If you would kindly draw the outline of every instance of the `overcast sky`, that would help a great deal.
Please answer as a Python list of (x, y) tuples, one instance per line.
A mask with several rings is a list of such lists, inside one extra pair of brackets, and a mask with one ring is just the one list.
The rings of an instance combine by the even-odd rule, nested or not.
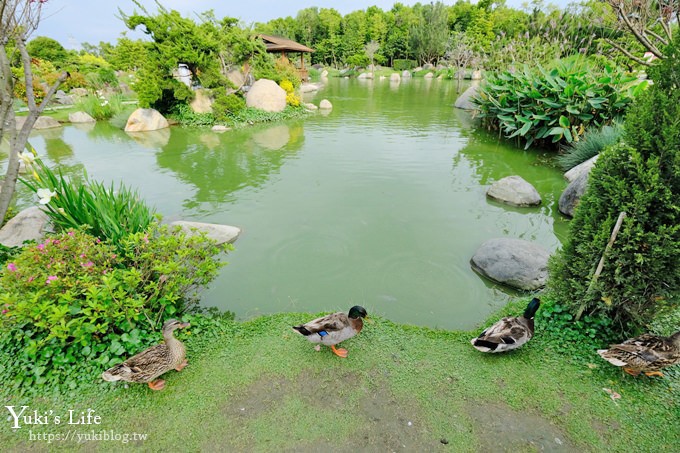
[[(48, 0), (43, 7), (43, 18), (38, 29), (32, 36), (48, 36), (58, 41), (66, 48), (77, 49), (83, 41), (96, 45), (101, 41), (115, 43), (122, 32), (126, 31), (126, 27), (118, 17), (118, 8), (128, 14), (134, 12), (135, 6), (131, 0)], [(276, 18), (296, 15), (299, 10), (314, 6), (321, 8), (334, 8), (343, 15), (356, 10), (362, 10), (374, 5), (384, 10), (390, 10), (395, 0), (205, 0), (161, 0), (161, 4), (167, 8), (176, 10), (186, 17), (195, 17), (194, 12), (202, 12), (213, 9), (219, 18), (226, 16), (238, 18), (247, 24), (255, 22), (265, 22)], [(140, 0), (141, 4), (145, 5), (150, 12), (156, 12), (156, 6), (154, 0)], [(525, 0), (507, 0), (506, 5), (519, 8)], [(401, 0), (401, 4), (414, 5), (418, 0)], [(550, 0), (556, 4), (565, 4), (567, 0)], [(141, 33), (135, 34), (127, 33), (130, 38), (141, 37)], [(444, 4), (453, 4), (456, 0), (444, 0)], [(421, 0), (421, 3), (429, 3), (429, 0)]]

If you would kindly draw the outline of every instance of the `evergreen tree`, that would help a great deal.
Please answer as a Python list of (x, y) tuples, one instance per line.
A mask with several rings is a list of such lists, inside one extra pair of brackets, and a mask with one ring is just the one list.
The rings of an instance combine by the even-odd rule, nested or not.
[[(602, 152), (596, 166), (591, 172), (587, 191), (581, 200), (571, 224), (568, 238), (562, 250), (551, 259), (549, 285), (558, 304), (565, 306), (577, 317), (582, 314), (607, 317), (614, 321), (614, 326), (620, 333), (631, 334), (646, 325), (658, 312), (666, 308), (677, 308), (680, 286), (680, 119), (680, 39), (678, 34), (673, 44), (666, 50), (668, 57), (650, 71), (654, 84), (636, 100), (626, 116), (624, 141)], [(602, 274), (592, 283), (595, 269), (602, 255), (618, 216), (623, 210), (627, 213), (614, 244), (606, 255)]]

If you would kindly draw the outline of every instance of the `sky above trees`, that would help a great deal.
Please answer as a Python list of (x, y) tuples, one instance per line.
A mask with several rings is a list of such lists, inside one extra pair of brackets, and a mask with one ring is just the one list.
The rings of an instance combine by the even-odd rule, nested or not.
[[(82, 42), (96, 44), (102, 41), (115, 43), (121, 32), (128, 31), (122, 21), (117, 17), (119, 8), (128, 15), (136, 9), (134, 3), (130, 0), (103, 1), (83, 0), (49, 0), (44, 6), (42, 22), (34, 36), (48, 36), (58, 41), (65, 47), (71, 49), (79, 49)], [(280, 17), (295, 16), (299, 10), (314, 6), (321, 8), (334, 8), (343, 15), (356, 10), (362, 10), (374, 5), (384, 10), (390, 10), (396, 0), (288, 0), (284, 1), (268, 0), (250, 0), (246, 2), (226, 2), (222, 0), (161, 0), (160, 3), (168, 9), (175, 9), (184, 15), (195, 19), (194, 11), (198, 13), (213, 9), (218, 17), (228, 16), (238, 18), (245, 23), (264, 22)], [(506, 0), (506, 5), (519, 9), (526, 0)], [(139, 0), (151, 12), (155, 12), (156, 8), (154, 0)], [(552, 0), (545, 2), (562, 6), (566, 5), (567, 0)], [(140, 32), (128, 32), (128, 37), (133, 38), (142, 37)], [(411, 6), (418, 0), (401, 0), (400, 3)], [(445, 4), (450, 5), (456, 2), (452, 0), (445, 0)], [(430, 1), (421, 0), (422, 4)]]

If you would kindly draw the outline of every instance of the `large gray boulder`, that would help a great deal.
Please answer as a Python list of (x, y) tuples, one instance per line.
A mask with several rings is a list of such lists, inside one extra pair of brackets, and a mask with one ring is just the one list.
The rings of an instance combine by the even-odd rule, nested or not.
[(479, 89), (479, 85), (474, 85), (467, 88), (456, 100), (454, 106), (457, 108), (467, 110), (478, 110), (478, 106), (472, 102), (472, 99), (478, 95)]
[(571, 182), (578, 178), (582, 173), (589, 173), (594, 166), (600, 154), (598, 154), (565, 172), (564, 176), (567, 181)]
[(212, 113), (212, 99), (211, 99), (208, 91), (203, 89), (195, 90), (195, 98), (191, 101), (190, 106), (193, 111), (197, 113)]
[(326, 99), (322, 99), (319, 105), (319, 109), (324, 110), (331, 110), (333, 107), (331, 102)]
[(488, 197), (508, 204), (521, 207), (530, 206), (536, 206), (541, 204), (541, 197), (535, 188), (525, 180), (518, 175), (502, 178), (491, 185), (487, 192)]
[(197, 222), (187, 221), (175, 221), (170, 223), (171, 226), (179, 226), (186, 234), (190, 236), (204, 231), (208, 237), (217, 241), (218, 244), (229, 243), (233, 243), (238, 237), (241, 231), (239, 228), (233, 226), (217, 224)]
[(127, 132), (142, 132), (151, 131), (168, 128), (169, 124), (166, 118), (155, 109), (147, 108), (138, 108), (129, 117), (124, 130)]
[[(33, 130), (37, 130), (54, 128), (61, 127), (61, 125), (58, 121), (53, 118), (46, 116), (39, 116), (33, 126)], [(25, 123), (27, 118), (26, 116), (17, 116), (16, 119), (16, 129), (21, 129)]]
[(83, 111), (78, 111), (76, 112), (69, 113), (68, 118), (71, 123), (94, 123), (97, 121), (87, 113)]
[(279, 86), (276, 82), (266, 79), (260, 79), (253, 84), (246, 96), (246, 103), (247, 107), (257, 108), (269, 112), (280, 112), (284, 110), (286, 106), (286, 93), (284, 89)]
[(471, 263), (473, 270), (494, 281), (524, 290), (535, 290), (545, 285), (548, 273), (548, 259), (550, 255), (549, 251), (540, 246), (528, 241), (509, 238), (494, 238), (483, 243), (472, 258)]
[(572, 218), (575, 210), (575, 209), (586, 190), (589, 173), (585, 172), (580, 174), (577, 178), (568, 185), (561, 195), (558, 203), (558, 207), (560, 212)]
[(49, 230), (49, 217), (40, 208), (34, 206), (21, 211), (13, 218), (8, 221), (0, 230), (0, 243), (8, 247), (21, 246), (24, 241), (30, 240), (41, 241), (46, 231)]

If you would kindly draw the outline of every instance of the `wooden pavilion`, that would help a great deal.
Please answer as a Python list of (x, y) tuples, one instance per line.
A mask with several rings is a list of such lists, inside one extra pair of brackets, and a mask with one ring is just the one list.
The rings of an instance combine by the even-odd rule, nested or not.
[(304, 54), (313, 52), (315, 50), (296, 42), (282, 37), (260, 34), (259, 37), (264, 41), (267, 52), (274, 53), (281, 53), (281, 57), (287, 59), (286, 52), (291, 53), (300, 53), (300, 66), (298, 69), (300, 77), (305, 82), (308, 78), (308, 72), (305, 68), (304, 63)]

